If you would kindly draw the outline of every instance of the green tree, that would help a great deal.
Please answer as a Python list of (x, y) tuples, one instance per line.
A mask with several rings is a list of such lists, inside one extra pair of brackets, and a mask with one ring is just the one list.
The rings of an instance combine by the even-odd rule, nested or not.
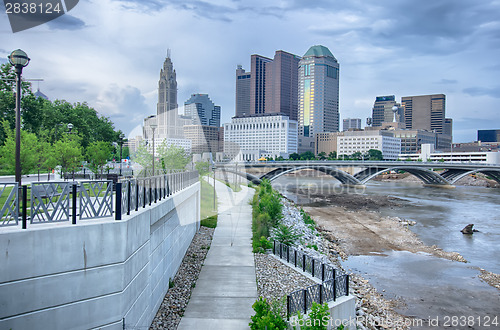
[(331, 152), (328, 155), (328, 160), (336, 160), (337, 158), (337, 152), (335, 151)]
[(200, 162), (196, 162), (195, 167), (197, 171), (198, 171), (200, 176), (204, 176), (209, 173), (210, 165), (208, 161), (205, 162), (201, 161)]
[(368, 150), (368, 159), (371, 160), (382, 160), (383, 158), (382, 151), (375, 149), (372, 149)]
[(327, 156), (326, 157), (326, 152), (320, 152), (317, 157), (319, 161), (320, 160), (326, 160)]
[[(38, 140), (35, 134), (21, 130), (20, 160), (21, 166), (21, 174), (30, 174), (35, 168), (37, 164), (37, 157)], [(4, 144), (0, 149), (1, 150), (0, 157), (0, 163), (5, 173), (11, 174), (15, 174), (15, 149), (16, 145), (15, 140), (15, 131), (9, 127), (9, 124), (5, 119), (2, 123), (3, 130), (6, 134), (6, 139)]]
[(300, 160), (315, 160), (316, 158), (313, 152), (309, 151), (307, 151), (301, 154), (300, 155)]
[(61, 166), (60, 173), (63, 176), (75, 170), (79, 167), (83, 157), (82, 154), (82, 149), (80, 143), (80, 138), (76, 135), (72, 135), (66, 134), (62, 139), (55, 142), (53, 146), (53, 151), (51, 159), (47, 162), (52, 166)]
[(166, 170), (183, 170), (189, 162), (191, 157), (186, 152), (184, 148), (177, 146), (172, 144), (168, 145), (166, 140), (164, 140), (158, 149), (158, 154), (162, 164), (162, 168)]
[(293, 153), (289, 155), (289, 159), (292, 160), (298, 160), (300, 159), (300, 155), (297, 153)]
[(148, 150), (146, 145), (144, 144), (140, 144), (136, 151), (131, 157), (132, 160), (137, 163), (143, 167), (144, 171), (146, 171), (152, 167), (153, 156), (152, 155)]
[(99, 141), (95, 141), (88, 146), (86, 150), (86, 158), (88, 162), (88, 165), (92, 172), (96, 174), (100, 173), (102, 177), (104, 166), (106, 165), (112, 150), (112, 148), (109, 142)]

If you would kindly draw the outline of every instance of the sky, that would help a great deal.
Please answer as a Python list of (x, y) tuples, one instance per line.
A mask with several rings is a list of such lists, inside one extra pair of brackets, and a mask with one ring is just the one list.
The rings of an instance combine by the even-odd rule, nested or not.
[(251, 54), (257, 54), (272, 58), (276, 50), (282, 50), (301, 56), (313, 45), (323, 45), (329, 48), (340, 63), (340, 118), (362, 118), (363, 124), (369, 116), (376, 96), (395, 95), (398, 101), (405, 96), (444, 93), (446, 97), (446, 117), (453, 118), (454, 142), (468, 142), (477, 140), (477, 129), (500, 129), (500, 0), (292, 0), (223, 0), (213, 1), (191, 0), (82, 0), (66, 14), (50, 22), (13, 34), (2, 2), (0, 16), (0, 63), (6, 63), (11, 50), (22, 48), (32, 60), (22, 73), (26, 79), (37, 78), (44, 81), (33, 83), (34, 90), (38, 87), (52, 100), (61, 99), (71, 102), (86, 102), (104, 116), (109, 117), (129, 138), (140, 134), (143, 118), (156, 113), (158, 78), (168, 48), (177, 74), (178, 102), (182, 112), (183, 103), (194, 93), (207, 93), (215, 104), (221, 106), (223, 124), (231, 121), (235, 106), (235, 70), (239, 63), (249, 72)]

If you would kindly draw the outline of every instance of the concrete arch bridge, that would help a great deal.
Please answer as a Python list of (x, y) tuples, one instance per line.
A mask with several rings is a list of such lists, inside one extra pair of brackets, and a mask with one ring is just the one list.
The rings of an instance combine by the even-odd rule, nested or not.
[(290, 161), (280, 162), (271, 161), (265, 162), (215, 163), (215, 169), (241, 176), (258, 185), (264, 179), (274, 180), (283, 175), (305, 169), (312, 169), (330, 175), (345, 185), (363, 185), (380, 174), (392, 171), (405, 171), (418, 178), (427, 185), (452, 186), (459, 180), (468, 175), (476, 173), (482, 173), (500, 183), (500, 165), (493, 165), (478, 163), (453, 163), (431, 162), (385, 161)]

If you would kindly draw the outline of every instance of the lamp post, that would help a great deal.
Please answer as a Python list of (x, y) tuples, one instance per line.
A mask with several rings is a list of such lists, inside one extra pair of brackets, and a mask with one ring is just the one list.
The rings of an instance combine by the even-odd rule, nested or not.
[(20, 155), (21, 133), (20, 129), (21, 123), (20, 113), (21, 101), (21, 77), (23, 68), (27, 66), (30, 60), (25, 52), (19, 49), (17, 49), (10, 54), (8, 58), (11, 65), (14, 66), (16, 75), (16, 116), (15, 129), (16, 127), (15, 140), (16, 144), (15, 149), (15, 180), (21, 187), (21, 170)]
[(155, 129), (157, 128), (157, 124), (155, 123), (154, 123), (150, 125), (150, 126), (152, 130), (152, 141), (153, 147), (152, 145), (153, 154), (152, 165), (153, 173), (153, 177), (155, 174)]
[(122, 148), (124, 137), (125, 136), (122, 132), (119, 136), (120, 150), (120, 162), (119, 175), (122, 176)]
[(71, 132), (74, 126), (72, 123), (68, 123), (67, 126), (69, 135), (70, 134), (73, 132)]

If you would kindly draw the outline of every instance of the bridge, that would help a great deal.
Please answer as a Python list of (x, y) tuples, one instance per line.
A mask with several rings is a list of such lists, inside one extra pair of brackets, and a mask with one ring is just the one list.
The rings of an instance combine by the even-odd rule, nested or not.
[[(451, 186), (465, 176), (476, 173), (483, 173), (500, 184), (500, 165), (494, 165), (478, 163), (455, 163), (433, 162), (387, 161), (268, 161), (264, 162), (226, 163), (222, 162), (214, 164), (216, 169), (239, 175), (256, 184), (260, 184), (263, 179), (274, 180), (283, 175), (306, 169), (312, 169), (330, 175), (345, 185), (363, 185), (380, 174), (392, 171), (403, 171), (409, 173), (429, 185)], [(264, 172), (260, 176), (248, 172), (252, 170)]]

